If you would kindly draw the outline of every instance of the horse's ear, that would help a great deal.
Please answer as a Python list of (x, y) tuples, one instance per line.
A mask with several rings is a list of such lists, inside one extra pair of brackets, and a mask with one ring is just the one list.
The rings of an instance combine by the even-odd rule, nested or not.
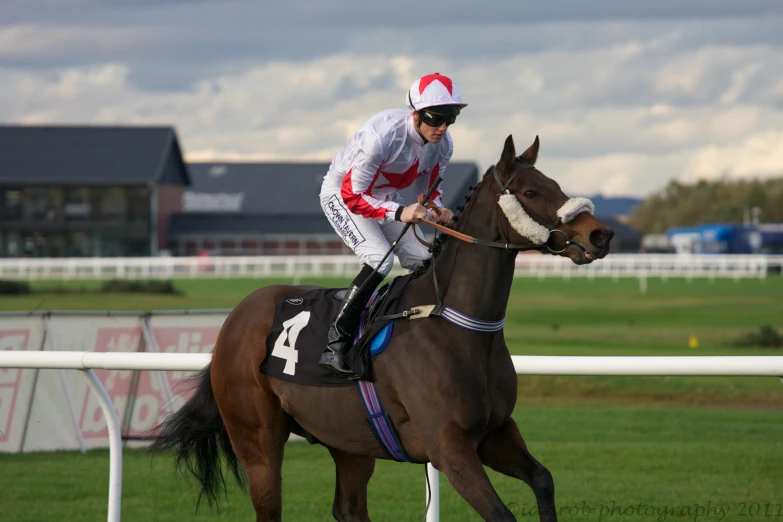
[(539, 138), (537, 135), (534, 142), (520, 157), (520, 161), (521, 160), (531, 165), (535, 165), (537, 159), (539, 148)]
[(509, 172), (513, 165), (516, 160), (516, 156), (515, 147), (513, 140), (512, 135), (509, 135), (506, 140), (504, 144), (504, 148), (498, 165), (502, 171)]

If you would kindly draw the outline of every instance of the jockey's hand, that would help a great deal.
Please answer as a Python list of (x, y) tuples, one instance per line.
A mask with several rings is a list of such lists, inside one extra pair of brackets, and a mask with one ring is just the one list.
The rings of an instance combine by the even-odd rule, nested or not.
[(452, 211), (446, 208), (440, 208), (438, 212), (433, 212), (437, 219), (436, 220), (437, 223), (445, 225), (449, 225), (452, 220), (454, 215)]
[(407, 223), (419, 223), (423, 219), (427, 218), (428, 213), (424, 206), (418, 203), (413, 203), (413, 204), (406, 206), (403, 210), (400, 216), (400, 221)]

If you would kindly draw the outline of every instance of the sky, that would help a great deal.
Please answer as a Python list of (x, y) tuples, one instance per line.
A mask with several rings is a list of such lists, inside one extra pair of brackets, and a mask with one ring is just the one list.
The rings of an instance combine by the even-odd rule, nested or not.
[(779, 0), (562, 0), (519, 1), (444, 0), (379, 2), (324, 0), (278, 2), (238, 0), (4, 0), (0, 5), (0, 124), (173, 124), (188, 161), (259, 160), (328, 162), (361, 123), (380, 110), (404, 107), (407, 89), (420, 76), (436, 71), (453, 78), (467, 106), (450, 130), (455, 143), (453, 160), (475, 161), (482, 171), (499, 159), (505, 137), (512, 134), (519, 154), (540, 136), (539, 169), (559, 182), (567, 193), (643, 197), (673, 181), (783, 177), (783, 3)]

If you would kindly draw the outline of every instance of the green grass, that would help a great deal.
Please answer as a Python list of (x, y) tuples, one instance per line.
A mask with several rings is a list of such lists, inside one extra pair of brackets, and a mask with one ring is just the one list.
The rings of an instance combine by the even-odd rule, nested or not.
[[(727, 347), (726, 342), (767, 323), (783, 331), (783, 278), (771, 277), (765, 280), (698, 280), (671, 279), (665, 282), (655, 279), (648, 280), (647, 294), (640, 295), (638, 281), (631, 279), (600, 279), (542, 280), (522, 278), (515, 280), (509, 303), (505, 335), (512, 354), (520, 355), (783, 355), (783, 350), (773, 350)], [(666, 402), (743, 407), (783, 407), (783, 386), (777, 378), (671, 377), (585, 377), (525, 376), (520, 378), (519, 398), (523, 401), (557, 401)], [(103, 294), (97, 292), (101, 282), (33, 283), (34, 295), (0, 298), (0, 310), (80, 310), (130, 310), (232, 308), (246, 295), (261, 286), (289, 280), (217, 279), (189, 279), (174, 281), (181, 295)], [(347, 279), (302, 279), (301, 283), (335, 287), (348, 285)], [(690, 349), (688, 343), (692, 335), (698, 339), (700, 348)], [(74, 294), (62, 293), (64, 289), (74, 290)]]
[[(701, 521), (734, 520), (778, 520), (782, 517), (742, 517), (737, 513), (745, 505), (769, 503), (775, 514), (783, 498), (783, 412), (779, 410), (733, 410), (668, 406), (608, 405), (522, 404), (514, 414), (534, 455), (548, 467), (555, 477), (557, 505), (567, 513), (560, 520), (653, 521), (659, 516), (598, 516), (613, 506), (628, 509), (641, 504), (658, 509), (711, 504), (730, 509), (729, 517), (670, 516), (664, 520)], [(85, 455), (74, 453), (49, 453), (25, 455), (0, 455), (0, 519), (22, 522), (56, 520), (64, 522), (105, 519), (109, 457), (106, 451), (92, 451)], [(205, 508), (193, 515), (197, 489), (194, 481), (173, 474), (171, 457), (163, 456), (152, 459), (139, 451), (125, 451), (122, 517), (124, 521), (218, 520), (233, 521), (254, 519), (248, 496), (232, 485), (218, 513)], [(288, 444), (283, 474), (285, 521), (329, 521), (335, 471), (326, 450), (303, 443)], [(423, 467), (379, 461), (369, 489), (370, 514), (374, 521), (420, 520), (423, 510), (424, 488)], [(477, 517), (441, 476), (441, 516), (444, 521), (478, 521)], [(489, 472), (492, 480), (504, 502), (528, 508), (535, 503), (531, 492), (523, 483)], [(568, 516), (568, 509), (594, 508), (593, 515)], [(539, 520), (530, 515), (519, 520)]]
[[(180, 295), (132, 293), (99, 293), (101, 281), (81, 281), (59, 282), (38, 281), (31, 283), (33, 294), (18, 296), (0, 296), (0, 311), (57, 310), (144, 310), (217, 309), (233, 308), (245, 296), (261, 286), (282, 282), (291, 284), (291, 280), (214, 279), (195, 279), (191, 280), (176, 280), (175, 285)], [(345, 285), (340, 280), (325, 281)]]
[[(776, 378), (521, 376), (516, 417), (532, 452), (551, 470), (556, 480), (558, 506), (566, 510), (559, 520), (656, 521), (783, 520), (783, 384)], [(724, 343), (767, 323), (783, 330), (783, 278), (772, 277), (764, 281), (649, 280), (647, 294), (641, 295), (636, 280), (517, 279), (511, 292), (505, 336), (514, 355), (783, 355), (783, 351), (728, 347)], [(105, 520), (108, 473), (108, 452), (92, 451), (85, 455), (71, 452), (0, 456), (0, 521)], [(0, 298), (0, 310), (131, 310), (231, 308), (248, 293), (272, 280), (176, 280), (180, 295), (98, 294), (99, 282), (34, 283), (35, 295)], [(150, 458), (137, 450), (125, 453), (123, 521), (216, 520), (253, 520), (252, 508), (246, 494), (231, 486), (219, 513), (204, 509), (193, 515), (197, 490), (194, 482), (172, 474), (170, 457)], [(296, 442), (288, 445), (284, 471), (285, 520), (329, 521), (335, 472), (325, 449)], [(374, 521), (420, 520), (423, 508), (423, 467), (380, 462), (370, 486), (370, 510)], [(479, 520), (441, 477), (441, 509), (443, 521)], [(503, 501), (529, 508), (534, 500), (525, 484), (489, 472)], [(348, 280), (306, 279), (300, 283), (345, 286)], [(611, 508), (640, 509), (649, 514), (605, 515)], [(711, 503), (711, 515), (682, 511)], [(681, 516), (656, 511), (664, 508), (679, 508)], [(688, 348), (691, 335), (700, 340), (698, 349)], [(730, 509), (721, 516), (715, 514), (714, 507)], [(62, 293), (63, 288), (79, 291), (75, 294)], [(530, 515), (519, 520), (538, 520)]]

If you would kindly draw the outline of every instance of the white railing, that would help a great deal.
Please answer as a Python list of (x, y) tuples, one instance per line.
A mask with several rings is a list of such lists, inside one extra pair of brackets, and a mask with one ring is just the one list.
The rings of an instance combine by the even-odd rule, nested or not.
[[(357, 256), (307, 256), (170, 257), (118, 258), (0, 258), (0, 279), (35, 280), (220, 278), (250, 277), (351, 277), (360, 269)], [(622, 277), (649, 278), (653, 277), (718, 278), (765, 278), (770, 271), (780, 272), (783, 267), (783, 255), (697, 255), (675, 254), (612, 254), (600, 261), (587, 265), (575, 265), (569, 259), (546, 255), (531, 254), (517, 256), (516, 276), (547, 277)], [(398, 273), (401, 269), (395, 261), (395, 268)]]
[[(92, 391), (96, 394), (107, 422), (110, 442), (110, 458), (108, 522), (119, 522), (122, 485), (122, 445), (119, 422), (116, 411), (104, 387), (94, 373), (93, 369), (195, 371), (203, 369), (211, 359), (211, 354), (195, 354), (67, 352), (0, 351), (0, 368), (55, 369), (76, 369), (84, 372)], [(742, 356), (622, 357), (515, 356), (513, 356), (513, 361), (517, 374), (556, 375), (667, 375), (722, 376), (783, 376), (783, 356)], [(427, 517), (428, 522), (439, 522), (439, 478), (437, 470), (427, 465), (432, 499)]]
[(519, 255), (516, 261), (516, 276), (555, 277), (565, 277), (578, 276), (590, 278), (601, 277), (661, 278), (663, 279), (681, 277), (688, 279), (697, 278), (756, 278), (761, 279), (766, 278), (769, 272), (780, 272), (783, 267), (783, 256), (761, 255), (704, 255), (682, 254), (611, 254), (605, 258), (587, 265), (576, 265), (566, 258), (540, 255)]

